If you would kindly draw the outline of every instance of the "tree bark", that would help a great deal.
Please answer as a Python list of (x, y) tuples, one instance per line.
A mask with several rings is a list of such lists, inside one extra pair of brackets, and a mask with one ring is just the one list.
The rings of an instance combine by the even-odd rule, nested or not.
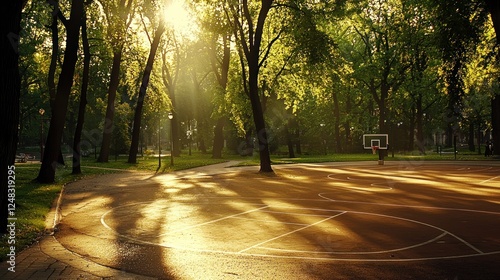
[(0, 34), (1, 38), (0, 49), (2, 55), (0, 57), (0, 125), (2, 129), (0, 136), (0, 170), (1, 174), (0, 179), (0, 233), (5, 233), (7, 230), (9, 181), (9, 170), (14, 170), (15, 157), (17, 149), (20, 95), (20, 80), (18, 59), (19, 55), (19, 37), (20, 31), (21, 13), (26, 1), (22, 0), (13, 0), (5, 2), (1, 10), (1, 16), (4, 21), (0, 27)]
[(475, 134), (474, 121), (472, 120), (469, 121), (469, 126), (468, 141), (469, 151), (473, 152), (474, 150), (475, 152)]
[[(273, 1), (271, 0), (261, 0), (261, 8), (259, 13), (255, 30), (250, 27), (248, 31), (249, 47), (245, 53), (247, 58), (249, 73), (248, 80), (249, 92), (249, 96), (252, 108), (254, 122), (258, 138), (260, 162), (260, 172), (273, 172), (271, 164), (268, 138), (262, 105), (260, 100), (258, 86), (258, 82), (260, 66), (259, 64), (260, 50), (262, 39), (264, 24)], [(243, 0), (244, 8), (248, 23), (252, 21), (252, 20), (248, 12), (248, 4), (246, 0)]]
[(55, 76), (57, 64), (57, 60), (59, 53), (59, 48), (58, 19), (57, 15), (59, 8), (59, 2), (60, 1), (56, 0), (52, 2), (48, 1), (53, 6), (52, 17), (51, 26), (50, 24), (52, 43), (52, 52), (51, 57), (47, 79), (48, 88), (49, 92), (50, 102), (51, 109), (52, 109), (56, 96), (56, 89)]
[(293, 120), (293, 117), (289, 119), (285, 125), (285, 133), (288, 150), (289, 158), (295, 158), (294, 145), (293, 145), (294, 143), (292, 133), (290, 133), (291, 128)]
[(417, 136), (416, 134), (417, 144), (418, 148), (422, 154), (425, 154), (425, 143), (423, 127), (424, 116), (422, 100), (423, 100), (422, 94), (419, 91), (416, 104), (416, 124)]
[(147, 88), (149, 83), (151, 72), (153, 67), (154, 61), (161, 37), (166, 28), (161, 20), (156, 31), (151, 47), (149, 55), (145, 69), (143, 75), (141, 86), (138, 95), (138, 99), (137, 104), (135, 110), (131, 145), (129, 155), (128, 163), (137, 163), (137, 156), (141, 129), (142, 111)]
[(224, 126), (226, 119), (226, 117), (220, 117), (217, 121), (217, 122), (214, 128), (214, 138), (213, 143), (212, 158), (217, 159), (223, 158), (222, 157), (222, 152), (224, 145), (224, 137), (223, 132)]
[(69, 97), (73, 83), (75, 67), (77, 60), (77, 53), (79, 46), (79, 36), (81, 21), (83, 14), (83, 0), (73, 0), (71, 8), (70, 18), (67, 24), (67, 28), (66, 48), (64, 56), (64, 60), (59, 78), (57, 89), (57, 96), (54, 105), (53, 113), (50, 121), (50, 125), (46, 143), (46, 148), (44, 156), (37, 180), (42, 183), (51, 183), (55, 181), (55, 174), (57, 166), (58, 157), (60, 153), (62, 136), (66, 117)]
[(493, 135), (493, 153), (496, 155), (500, 155), (500, 94), (497, 94), (491, 101), (491, 108)]
[(78, 114), (77, 123), (74, 136), (73, 147), (72, 174), (81, 174), (81, 147), (80, 145), (85, 116), (85, 110), (87, 103), (87, 93), (89, 80), (90, 64), (91, 55), (90, 52), (90, 48), (87, 33), (87, 23), (86, 15), (84, 12), (84, 16), (82, 19), (82, 42), (84, 53), (84, 63), (83, 72), (82, 83)]
[(111, 71), (110, 82), (108, 90), (108, 96), (106, 113), (104, 121), (103, 135), (102, 139), (100, 152), (97, 161), (100, 162), (108, 162), (109, 158), (111, 141), (114, 124), (113, 122), (114, 118), (115, 104), (116, 94), (119, 84), (119, 77), (122, 58), (123, 46), (119, 46), (114, 50), (113, 55), (113, 62)]
[[(226, 93), (230, 63), (230, 37), (230, 35), (223, 36), (223, 55), (222, 60), (220, 64), (220, 74), (218, 70), (216, 66), (217, 60), (215, 57), (212, 61), (212, 65), (216, 74), (219, 85), (223, 91), (223, 95)], [(222, 116), (217, 119), (217, 123), (214, 129), (214, 136), (212, 152), (212, 157), (217, 159), (222, 158), (222, 151), (224, 147), (224, 126), (226, 121), (226, 117)], [(212, 56), (216, 57), (216, 52), (214, 48)]]
[(332, 92), (334, 120), (334, 127), (335, 147), (335, 152), (337, 153), (341, 153), (342, 149), (340, 131), (340, 125), (341, 127), (340, 120), (340, 108), (339, 101), (337, 93), (335, 89), (333, 89)]
[[(494, 155), (500, 155), (500, 93), (497, 92), (491, 101), (491, 112), (493, 135), (493, 139)], [(500, 2), (497, 0), (485, 0), (491, 17), (496, 34), (497, 44), (500, 44)], [(497, 59), (500, 59), (500, 49), (497, 45)], [(500, 82), (500, 78), (498, 81)]]

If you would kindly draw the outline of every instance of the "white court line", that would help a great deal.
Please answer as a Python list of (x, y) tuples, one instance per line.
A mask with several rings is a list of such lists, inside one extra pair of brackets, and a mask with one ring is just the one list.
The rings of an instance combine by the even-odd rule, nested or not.
[(312, 214), (298, 213), (282, 212), (280, 211), (260, 211), (265, 213), (280, 214), (287, 215), (300, 216), (304, 216), (321, 217), (331, 217), (331, 215)]
[(500, 174), (499, 176), (496, 176), (492, 178), (485, 180), (479, 183), (479, 184), (483, 184), (488, 182), (491, 181), (495, 180), (499, 178), (500, 178)]
[[(402, 220), (411, 221), (419, 224), (426, 225), (426, 226), (440, 230), (452, 236), (456, 239), (462, 242), (462, 243), (480, 254), (484, 254), (484, 252), (483, 252), (474, 246), (463, 239), (452, 233), (436, 226), (431, 225), (423, 222), (397, 217), (389, 216), (380, 214), (376, 214), (376, 215), (390, 217)], [(337, 201), (332, 199), (326, 198), (324, 197), (324, 198), (334, 202)], [(352, 213), (356, 213), (357, 212), (351, 211)], [(377, 204), (375, 203), (368, 203), (371, 204)]]
[[(400, 259), (396, 258), (382, 259), (352, 258), (319, 257), (297, 256), (275, 255), (243, 253), (221, 250), (214, 250), (206, 249), (188, 248), (181, 246), (176, 246), (172, 244), (168, 244), (148, 241), (135, 238), (131, 236), (119, 233), (105, 222), (105, 216), (117, 208), (127, 207), (131, 205), (144, 204), (143, 202), (141, 203), (135, 203), (116, 207), (108, 211), (101, 216), (101, 222), (104, 227), (113, 232), (120, 237), (129, 240), (138, 244), (148, 245), (194, 252), (200, 252), (217, 253), (229, 255), (242, 255), (252, 257), (262, 257), (269, 258), (288, 259), (307, 260), (330, 261), (361, 262), (400, 262), (423, 261), (457, 259), (482, 256), (486, 256), (500, 254), (500, 251), (486, 252), (478, 254), (470, 254), (460, 255), (412, 258), (406, 258)], [(307, 208), (297, 208), (299, 209), (333, 211), (338, 212), (338, 210)], [(355, 212), (353, 213), (365, 214), (369, 214), (373, 215), (373, 213)], [(294, 208), (292, 207), (285, 207), (277, 206), (281, 208)], [(393, 218), (399, 218), (397, 217), (387, 216)], [(457, 209), (448, 209), (452, 211)], [(443, 228), (438, 230), (443, 231)], [(410, 220), (410, 221), (417, 222), (417, 221)]]
[(264, 209), (270, 207), (267, 205), (256, 209), (254, 209), (236, 214), (231, 215), (227, 216), (217, 219), (194, 225), (171, 231), (170, 231), (167, 233), (162, 234), (155, 236), (158, 237), (159, 237), (167, 235), (174, 233), (180, 232), (185, 230), (190, 229), (201, 226), (217, 222), (227, 219), (235, 217)]
[(265, 247), (259, 247), (260, 249), (264, 249), (272, 251), (289, 252), (294, 253), (298, 253), (321, 254), (325, 254), (348, 255), (361, 255), (378, 254), (394, 252), (406, 250), (426, 245), (438, 240), (448, 234), (444, 232), (436, 237), (427, 241), (417, 244), (401, 248), (379, 251), (353, 252), (331, 251), (326, 251), (322, 252), (318, 251), (293, 250)]
[(358, 201), (338, 200), (332, 199), (325, 196), (326, 193), (321, 193), (317, 195), (326, 200), (334, 202), (354, 204), (360, 204), (373, 205), (382, 206), (401, 207), (421, 209), (429, 209), (444, 210), (457, 211), (477, 213), (500, 215), (500, 212), (496, 212), (480, 210), (467, 209), (463, 208), (452, 208), (442, 207), (428, 206), (408, 205), (394, 204), (384, 203), (366, 202)]
[[(268, 223), (283, 224), (291, 225), (304, 226), (308, 225), (309, 224), (299, 223), (284, 222), (278, 221), (272, 221), (257, 219), (250, 218), (236, 217), (232, 217), (232, 219), (246, 220), (249, 221), (256, 221), (264, 223)], [(261, 212), (265, 212), (267, 211), (263, 211)]]
[(273, 238), (267, 240), (259, 243), (247, 248), (240, 251), (237, 253), (243, 253), (249, 250), (269, 242), (280, 238), (294, 233), (305, 229), (316, 225), (323, 222), (339, 216), (343, 214), (347, 213), (347, 211), (345, 211), (338, 214), (319, 221), (309, 225), (292, 231)]

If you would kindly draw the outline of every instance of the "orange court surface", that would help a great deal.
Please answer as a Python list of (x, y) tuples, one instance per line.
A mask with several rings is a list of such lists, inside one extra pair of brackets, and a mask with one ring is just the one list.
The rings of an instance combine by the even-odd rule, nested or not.
[(275, 175), (258, 174), (257, 167), (230, 167), (228, 163), (164, 175), (131, 172), (106, 175), (70, 184), (65, 188), (59, 209), (60, 223), (54, 238), (64, 247), (77, 255), (97, 264), (159, 279), (500, 279), (500, 164), (494, 161), (476, 162), (416, 162), (401, 161), (378, 165), (374, 162), (275, 165)]

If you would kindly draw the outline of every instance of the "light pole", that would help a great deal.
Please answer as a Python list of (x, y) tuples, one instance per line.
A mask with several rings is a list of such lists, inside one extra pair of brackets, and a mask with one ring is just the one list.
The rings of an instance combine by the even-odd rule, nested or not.
[(169, 112), (168, 117), (170, 121), (171, 119), (171, 166), (175, 165), (174, 164), (174, 154), (173, 156), (174, 151), (173, 134), (173, 120), (174, 116), (172, 112)]
[(46, 111), (42, 108), (38, 110), (41, 116), (41, 125), (40, 142), (40, 154), (41, 152), (40, 158), (40, 162), (44, 161), (43, 160), (44, 150), (44, 130), (44, 120), (43, 116), (45, 112)]

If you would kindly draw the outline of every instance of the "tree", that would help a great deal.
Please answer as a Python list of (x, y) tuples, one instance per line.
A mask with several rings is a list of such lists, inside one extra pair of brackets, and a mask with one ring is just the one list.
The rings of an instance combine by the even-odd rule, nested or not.
[(165, 30), (165, 25), (161, 19), (155, 32), (153, 40), (151, 43), (151, 47), (148, 59), (144, 71), (136, 105), (133, 123), (132, 138), (130, 149), (128, 163), (137, 163), (137, 155), (139, 144), (140, 132), (141, 128), (142, 112), (145, 96), (146, 98), (146, 91), (148, 86), (153, 65), (157, 50), (160, 43), (161, 37)]
[[(390, 101), (392, 97), (403, 83), (409, 66), (405, 58), (405, 50), (402, 35), (402, 20), (399, 16), (401, 9), (399, 1), (383, 1), (369, 0), (362, 6), (359, 18), (354, 25), (354, 30), (357, 35), (353, 40), (356, 42), (361, 42), (360, 49), (356, 51), (361, 55), (355, 61), (355, 77), (367, 90), (370, 94), (377, 107), (378, 123), (376, 130), (380, 133), (388, 133), (387, 119), (390, 114), (390, 110), (393, 105)], [(379, 153), (381, 159), (383, 159), (383, 153)], [(372, 107), (371, 102), (367, 106)]]
[[(162, 77), (162, 81), (167, 90), (167, 93), (170, 100), (170, 104), (171, 112), (173, 117), (171, 121), (171, 132), (172, 134), (171, 139), (172, 141), (171, 146), (172, 144), (171, 156), (180, 156), (181, 151), (180, 147), (179, 132), (179, 118), (176, 94), (177, 82), (179, 75), (180, 65), (179, 61), (180, 59), (179, 48), (174, 38), (173, 58), (174, 62), (170, 65), (167, 58), (167, 51), (165, 50), (162, 51), (162, 64), (161, 69)], [(174, 70), (170, 69), (174, 66)]]
[(89, 81), (90, 67), (91, 54), (90, 53), (90, 48), (87, 31), (87, 16), (84, 10), (84, 14), (82, 18), (82, 26), (81, 30), (82, 36), (82, 42), (84, 54), (84, 63), (82, 76), (82, 80), (79, 105), (78, 112), (77, 124), (74, 135), (73, 144), (72, 172), (72, 174), (81, 174), (81, 147), (80, 145), (85, 116), (85, 111), (87, 103), (87, 94)]
[(108, 26), (107, 34), (111, 44), (113, 55), (113, 62), (110, 74), (110, 78), (106, 111), (104, 122), (103, 133), (101, 148), (98, 160), (100, 162), (107, 162), (109, 158), (110, 149), (113, 127), (116, 94), (120, 80), (120, 68), (122, 60), (123, 48), (126, 41), (128, 30), (133, 18), (134, 0), (117, 0), (107, 1), (100, 1), (105, 13)]
[[(232, 7), (232, 14), (236, 30), (235, 35), (243, 50), (248, 69), (248, 78), (243, 82), (248, 84), (248, 89), (247, 93), (250, 100), (253, 114), (253, 118), (257, 135), (259, 147), (260, 167), (260, 172), (273, 172), (271, 165), (269, 150), (269, 143), (261, 100), (259, 93), (259, 71), (269, 52), (262, 57), (261, 48), (262, 38), (264, 31), (265, 22), (274, 0), (260, 0), (260, 9), (257, 10), (257, 17), (253, 12), (247, 0), (243, 0), (240, 7)], [(267, 50), (271, 50), (272, 42), (267, 46)], [(241, 7), (242, 17), (239, 16)]]
[(77, 53), (79, 46), (81, 20), (84, 13), (83, 0), (76, 0), (72, 2), (70, 16), (66, 28), (67, 32), (66, 39), (66, 46), (63, 63), (57, 86), (57, 96), (54, 102), (54, 107), (46, 142), (46, 148), (37, 180), (42, 183), (49, 183), (54, 182), (57, 165), (58, 157), (60, 153), (61, 145), (61, 140), (65, 123), (69, 97), (73, 83), (75, 67), (77, 60)]
[(219, 1), (205, 1), (209, 3), (205, 8), (205, 12), (201, 14), (202, 27), (204, 28), (206, 36), (204, 38), (208, 55), (210, 59), (210, 65), (218, 85), (216, 100), (222, 100), (216, 107), (213, 114), (216, 119), (216, 123), (213, 130), (213, 135), (212, 158), (222, 158), (222, 151), (224, 147), (224, 127), (228, 120), (225, 101), (231, 57), (231, 49), (230, 45), (232, 36), (231, 23), (231, 19), (224, 14), (223, 2)]
[(0, 195), (0, 232), (4, 234), (7, 230), (8, 207), (9, 189), (11, 177), (15, 171), (14, 164), (17, 149), (19, 114), (20, 82), (18, 59), (19, 37), (21, 29), (20, 23), (22, 10), (26, 4), (27, 0), (16, 0), (7, 2), (1, 11), (2, 17), (5, 21), (0, 28), (1, 41), (0, 46), (2, 55), (0, 59), (0, 122), (3, 132), (0, 137), (0, 166), (1, 170)]
[[(493, 133), (493, 143), (495, 148), (494, 151), (495, 155), (500, 155), (500, 92), (497, 91), (491, 100), (491, 114)], [(498, 60), (500, 60), (500, 47), (497, 45), (500, 45), (500, 2), (495, 0), (485, 0), (489, 14), (490, 14), (493, 24), (496, 33), (497, 43), (496, 49)], [(500, 76), (498, 79), (500, 85)]]
[(481, 1), (471, 1), (431, 0), (432, 11), (435, 11), (437, 43), (441, 51), (443, 62), (444, 81), (446, 84), (446, 88), (448, 99), (447, 112), (445, 117), (448, 123), (447, 130), (447, 146), (451, 146), (454, 138), (455, 132), (458, 128), (463, 109), (464, 85), (463, 79), (466, 75), (466, 65), (470, 57), (473, 52), (473, 48), (478, 42), (486, 19), (484, 3)]

